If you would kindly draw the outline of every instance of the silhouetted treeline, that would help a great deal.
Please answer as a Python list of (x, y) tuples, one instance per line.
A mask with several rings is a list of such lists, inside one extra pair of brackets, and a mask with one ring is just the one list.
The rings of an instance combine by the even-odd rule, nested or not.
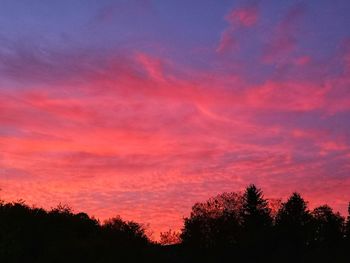
[(170, 231), (162, 233), (160, 243), (151, 242), (146, 234), (144, 225), (131, 221), (124, 221), (118, 216), (102, 223), (84, 213), (73, 213), (69, 207), (59, 206), (49, 211), (39, 208), (29, 207), (24, 202), (0, 203), (0, 262), (168, 262), (350, 262), (350, 217), (345, 218), (325, 204), (310, 211), (305, 200), (297, 193), (293, 193), (285, 203), (267, 200), (261, 190), (250, 184), (243, 193), (223, 193), (204, 202), (195, 204), (189, 217), (184, 219), (184, 225), (181, 233)]
[(143, 226), (131, 221), (126, 222), (118, 217), (113, 218), (101, 224), (95, 219), (90, 217), (84, 213), (73, 213), (70, 208), (64, 206), (60, 206), (48, 212), (40, 208), (30, 208), (22, 202), (17, 202), (13, 203), (0, 203), (0, 262), (112, 262), (141, 262), (145, 258), (154, 258), (152, 254), (154, 250), (153, 245), (148, 239), (145, 233)]
[(329, 206), (325, 205), (316, 208), (312, 211), (308, 210), (307, 202), (297, 193), (293, 193), (286, 202), (282, 203), (276, 212), (271, 210), (272, 205), (265, 199), (261, 190), (254, 185), (249, 185), (243, 194), (233, 193), (224, 193), (203, 203), (198, 203), (193, 206), (190, 217), (184, 219), (184, 227), (181, 234), (182, 244), (185, 250), (194, 262), (266, 262), (350, 262), (350, 220), (333, 211)]

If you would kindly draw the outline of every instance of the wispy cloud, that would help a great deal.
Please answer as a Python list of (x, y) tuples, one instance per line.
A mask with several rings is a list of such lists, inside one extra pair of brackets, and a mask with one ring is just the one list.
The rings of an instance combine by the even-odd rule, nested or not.
[(267, 62), (276, 62), (276, 60), (287, 59), (289, 58), (289, 54), (295, 50), (297, 46), (298, 36), (297, 34), (300, 33), (299, 29), (301, 24), (300, 21), (306, 11), (306, 6), (299, 4), (291, 7), (273, 30), (270, 42), (265, 46), (264, 55), (264, 60)]
[(241, 7), (235, 8), (228, 13), (225, 17), (225, 19), (228, 23), (228, 27), (221, 33), (221, 37), (218, 46), (216, 50), (219, 53), (224, 53), (233, 51), (239, 49), (239, 44), (238, 37), (234, 34), (239, 30), (252, 27), (256, 25), (258, 21), (259, 17), (259, 10), (257, 5), (250, 5), (252, 6)]

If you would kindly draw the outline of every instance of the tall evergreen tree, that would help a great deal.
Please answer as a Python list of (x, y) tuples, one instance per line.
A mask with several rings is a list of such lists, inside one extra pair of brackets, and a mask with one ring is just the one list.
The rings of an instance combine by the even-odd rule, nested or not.
[(271, 227), (272, 223), (271, 211), (268, 205), (268, 201), (264, 198), (262, 190), (258, 188), (254, 185), (249, 185), (246, 189), (243, 198), (243, 205), (242, 214), (243, 224), (245, 228), (253, 229), (258, 230), (262, 228)]
[(297, 193), (293, 193), (291, 197), (283, 204), (276, 217), (277, 246), (282, 249), (279, 250), (284, 254), (289, 251), (293, 251), (293, 253), (288, 255), (290, 258), (297, 257), (307, 248), (314, 239), (313, 234), (312, 222), (312, 218), (307, 206), (307, 204), (301, 196)]
[(241, 243), (244, 249), (246, 249), (248, 253), (246, 253), (249, 258), (249, 260), (253, 261), (261, 257), (261, 253), (265, 253), (265, 251), (269, 249), (271, 238), (270, 234), (272, 226), (273, 221), (271, 215), (271, 211), (269, 207), (267, 199), (265, 199), (261, 190), (254, 185), (249, 185), (246, 189), (243, 196), (242, 219), (242, 224), (243, 230)]

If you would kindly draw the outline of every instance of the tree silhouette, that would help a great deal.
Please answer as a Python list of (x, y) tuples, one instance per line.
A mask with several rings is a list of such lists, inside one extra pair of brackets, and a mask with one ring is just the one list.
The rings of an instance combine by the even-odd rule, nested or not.
[(246, 254), (255, 257), (260, 257), (264, 250), (268, 249), (271, 241), (271, 237), (270, 235), (273, 221), (271, 215), (271, 211), (269, 207), (268, 201), (264, 199), (263, 192), (254, 185), (251, 185), (246, 188), (243, 197), (242, 217), (243, 223), (243, 237), (242, 244), (250, 253)]
[(0, 202), (0, 262), (33, 262), (37, 263), (46, 262), (115, 262), (116, 259), (126, 262), (139, 262), (143, 257), (148, 256), (152, 262), (156, 261), (150, 246), (150, 242), (145, 234), (143, 226), (131, 221), (124, 221), (119, 217), (108, 220), (103, 226), (98, 221), (84, 213), (79, 213), (75, 214), (68, 206), (60, 205), (48, 212), (40, 208), (29, 207), (23, 201), (12, 203)]
[[(75, 213), (69, 206), (61, 204), (49, 211), (35, 207), (30, 207), (22, 201), (7, 203), (0, 200), (0, 263), (32, 262), (38, 263), (49, 262), (85, 262), (89, 263), (130, 262), (186, 262), (266, 262), (350, 262), (350, 212), (346, 223), (342, 216), (326, 205), (315, 208), (311, 213), (308, 209), (307, 202), (297, 193), (293, 193), (286, 202), (269, 203), (264, 197), (262, 190), (253, 185), (249, 185), (243, 194), (233, 192), (220, 194), (202, 203), (196, 203), (192, 208), (190, 216), (184, 219), (184, 225), (181, 234), (170, 230), (161, 234), (161, 242), (153, 242), (148, 238), (145, 226), (133, 221), (126, 221), (118, 216), (107, 220), (102, 224), (97, 220), (83, 212)], [(270, 207), (279, 208), (273, 221)]]
[(235, 193), (224, 193), (213, 198), (210, 198), (207, 202), (201, 203), (197, 203), (192, 207), (192, 211), (190, 217), (184, 219), (184, 227), (181, 234), (181, 238), (185, 247), (193, 254), (202, 261), (211, 260), (220, 260), (220, 258), (227, 258), (233, 251), (237, 251), (239, 244), (241, 229), (241, 221), (242, 195)]
[(322, 206), (318, 207), (313, 210), (312, 215), (314, 219), (315, 229), (315, 241), (325, 246), (338, 246), (343, 237), (344, 219), (339, 213), (334, 213), (331, 207), (327, 205)]
[[(283, 204), (276, 217), (277, 246), (279, 246), (281, 254), (285, 253), (290, 259), (294, 259), (300, 257), (300, 256), (310, 244), (313, 240), (312, 217), (308, 209), (307, 204), (301, 196), (297, 193), (293, 193), (291, 197)], [(289, 252), (293, 251), (293, 253)]]
[(119, 216), (112, 218), (105, 221), (105, 222), (102, 226), (102, 231), (103, 231), (108, 235), (114, 239), (119, 242), (119, 241), (125, 244), (125, 242), (135, 242), (142, 243), (146, 244), (148, 241), (148, 239), (145, 233), (145, 229), (144, 226), (133, 221), (123, 221), (120, 216)]
[(162, 245), (172, 245), (181, 243), (181, 239), (180, 234), (179, 232), (173, 231), (170, 228), (168, 231), (162, 232), (160, 234), (160, 239), (159, 243)]
[(345, 230), (345, 234), (347, 241), (348, 239), (349, 245), (350, 243), (350, 201), (348, 204), (348, 214), (346, 222)]
[(255, 229), (259, 230), (265, 228), (271, 227), (272, 223), (271, 211), (269, 207), (268, 202), (263, 196), (261, 189), (257, 189), (255, 185), (251, 185), (247, 187), (245, 192), (243, 196), (243, 205), (242, 214), (244, 227), (248, 229)]

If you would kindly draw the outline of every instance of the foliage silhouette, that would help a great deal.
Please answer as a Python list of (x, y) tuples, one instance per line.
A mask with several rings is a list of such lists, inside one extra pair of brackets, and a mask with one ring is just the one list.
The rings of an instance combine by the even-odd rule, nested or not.
[(310, 227), (311, 219), (311, 215), (308, 209), (307, 204), (301, 196), (297, 193), (293, 193), (286, 203), (283, 204), (276, 217), (276, 225), (279, 231), (283, 231), (281, 232), (294, 238), (290, 241), (295, 241), (296, 243), (300, 242), (305, 245), (308, 241), (307, 242), (308, 227)]
[(350, 214), (346, 219), (325, 204), (310, 211), (306, 201), (297, 193), (293, 193), (286, 202), (277, 202), (266, 199), (261, 190), (254, 185), (249, 185), (243, 193), (223, 193), (204, 202), (194, 204), (190, 216), (184, 219), (184, 224), (181, 234), (171, 230), (161, 233), (160, 242), (153, 242), (146, 236), (146, 226), (132, 221), (124, 221), (118, 215), (102, 223), (84, 213), (74, 213), (70, 207), (61, 204), (49, 211), (40, 208), (30, 207), (22, 201), (8, 203), (0, 202), (0, 262), (10, 263), (25, 262), (94, 262), (98, 263), (119, 262), (266, 262), (350, 262)]
[[(293, 193), (286, 202), (282, 203), (276, 200), (271, 204), (265, 199), (261, 190), (254, 185), (249, 185), (243, 194), (237, 193), (225, 193), (202, 203), (198, 203), (193, 206), (190, 217), (184, 219), (184, 227), (181, 235), (183, 242), (184, 250), (191, 262), (224, 262), (228, 261), (243, 262), (348, 262), (350, 258), (347, 251), (350, 247), (349, 236), (350, 223), (349, 216), (346, 225), (343, 217), (338, 213), (334, 213), (330, 207), (326, 205), (316, 208), (310, 213), (306, 201), (297, 193)], [(271, 206), (279, 208), (272, 214)]]
[(273, 219), (271, 216), (271, 210), (269, 207), (268, 202), (264, 197), (262, 191), (254, 185), (249, 185), (246, 189), (243, 196), (242, 217), (242, 226), (243, 230), (242, 235), (242, 247), (251, 253), (246, 253), (250, 260), (256, 260), (261, 257), (261, 254), (270, 249), (271, 243), (271, 231)]
[(181, 243), (181, 239), (180, 234), (179, 232), (173, 231), (170, 228), (168, 231), (162, 232), (160, 234), (160, 239), (159, 243), (162, 245), (166, 246), (167, 245), (172, 245)]
[(333, 212), (332, 208), (327, 205), (322, 206), (318, 207), (313, 210), (312, 215), (314, 220), (315, 234), (316, 235), (314, 241), (324, 246), (328, 247), (337, 246), (341, 241), (344, 235), (343, 231), (345, 220), (338, 212), (336, 213)]
[(74, 214), (69, 207), (60, 205), (49, 212), (39, 208), (30, 208), (22, 202), (14, 202), (0, 205), (0, 258), (1, 262), (113, 262), (117, 259), (126, 262), (136, 262), (149, 254), (153, 251), (152, 245), (147, 238), (142, 225), (132, 222), (125, 222), (118, 217), (108, 220), (102, 225), (95, 219), (90, 217), (84, 213), (80, 213)]
[(192, 211), (189, 218), (185, 218), (184, 227), (181, 236), (184, 244), (193, 248), (194, 249), (207, 249), (236, 244), (238, 240), (239, 227), (241, 223), (242, 197), (240, 194), (232, 193), (224, 193), (222, 194), (210, 199), (204, 203), (197, 203), (192, 207)]

